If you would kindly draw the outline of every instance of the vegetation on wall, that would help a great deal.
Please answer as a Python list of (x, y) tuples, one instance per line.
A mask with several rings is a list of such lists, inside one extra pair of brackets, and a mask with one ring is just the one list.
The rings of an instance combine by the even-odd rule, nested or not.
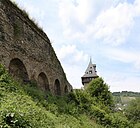
[(13, 26), (14, 30), (14, 36), (15, 38), (19, 38), (21, 35), (21, 28), (19, 23), (18, 25), (17, 21)]
[[(18, 3), (17, 5), (16, 1), (13, 1), (9, 0), (11, 1), (7, 0), (7, 2), (11, 2), (10, 3), (12, 7), (13, 8), (20, 12), (23, 17), (26, 18), (27, 22), (29, 19), (30, 23), (30, 24), (33, 28), (38, 30), (41, 34), (46, 36), (46, 35), (43, 30), (43, 29), (34, 18), (31, 18), (26, 10), (22, 8), (19, 8)], [(13, 4), (11, 4), (11, 3), (12, 3)], [(17, 29), (18, 29), (18, 28), (17, 27)]]
[[(107, 85), (102, 78), (98, 78), (91, 82), (86, 89), (82, 90), (76, 90), (62, 97), (58, 96), (54, 96), (48, 93), (42, 91), (33, 83), (26, 85), (21, 85), (12, 79), (2, 65), (0, 65), (0, 127), (3, 128), (105, 128), (103, 127), (110, 128), (137, 128), (140, 126), (139, 109), (140, 105), (139, 99), (131, 103), (123, 112), (121, 111), (116, 112), (114, 106), (113, 100), (111, 93), (108, 89)], [(137, 109), (136, 114), (133, 110), (135, 105), (137, 105)]]

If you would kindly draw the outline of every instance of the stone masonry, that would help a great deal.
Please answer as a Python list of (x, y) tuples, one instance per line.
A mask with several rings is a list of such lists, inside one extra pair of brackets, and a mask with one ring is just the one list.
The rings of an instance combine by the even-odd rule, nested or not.
[(49, 91), (57, 95), (62, 95), (72, 90), (72, 87), (67, 80), (64, 72), (59, 60), (58, 59), (51, 44), (49, 39), (45, 33), (31, 20), (29, 19), (27, 14), (23, 11), (21, 11), (18, 7), (8, 0), (0, 0), (0, 63), (4, 65), (11, 75), (17, 80), (23, 83), (27, 83), (33, 81), (35, 81), (39, 87), (43, 90)]

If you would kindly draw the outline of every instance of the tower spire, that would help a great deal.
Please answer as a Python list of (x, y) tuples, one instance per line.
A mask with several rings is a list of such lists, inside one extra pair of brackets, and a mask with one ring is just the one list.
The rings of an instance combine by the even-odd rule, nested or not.
[(92, 80), (98, 77), (96, 69), (96, 64), (92, 64), (92, 59), (90, 56), (90, 61), (88, 66), (86, 70), (84, 75), (82, 77), (82, 84), (85, 85), (87, 84)]
[(92, 59), (90, 55), (90, 63), (92, 63)]

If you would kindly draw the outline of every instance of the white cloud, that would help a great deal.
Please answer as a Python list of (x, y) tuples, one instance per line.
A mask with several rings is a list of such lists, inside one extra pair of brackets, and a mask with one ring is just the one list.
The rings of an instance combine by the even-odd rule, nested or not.
[(75, 20), (80, 23), (84, 24), (88, 19), (89, 18), (91, 13), (93, 13), (92, 11), (94, 10), (90, 8), (92, 8), (92, 4), (90, 3), (93, 3), (92, 0), (76, 0), (77, 5), (75, 5), (72, 1), (68, 0), (62, 1), (64, 0), (60, 0), (59, 9), (59, 15), (61, 19), (65, 26), (66, 25), (70, 25), (71, 20)]
[[(67, 0), (64, 2), (61, 1), (59, 13), (60, 18), (62, 22), (64, 29), (64, 35), (71, 39), (73, 38), (75, 39), (76, 38), (83, 42), (84, 41), (88, 41), (94, 38), (96, 39), (100, 39), (105, 43), (115, 46), (120, 45), (125, 42), (129, 35), (132, 29), (135, 22), (134, 19), (139, 16), (140, 16), (140, 4), (139, 0), (137, 0), (132, 4), (125, 2), (119, 2), (122, 0), (117, 0), (113, 2), (108, 1), (109, 4), (106, 4), (99, 0), (99, 1), (86, 0), (80, 1), (82, 0), (77, 0), (78, 5), (76, 7), (71, 1)], [(99, 9), (96, 8), (99, 7)]]
[(62, 60), (67, 59), (68, 62), (68, 60), (72, 63), (76, 63), (82, 61), (82, 62), (86, 62), (88, 59), (88, 55), (81, 50), (78, 50), (76, 46), (77, 45), (63, 45), (60, 49), (56, 49), (58, 57), (59, 58)]
[(104, 81), (108, 84), (109, 88), (112, 91), (110, 92), (125, 91), (132, 91), (139, 92), (140, 90), (139, 86), (140, 82), (139, 75), (140, 77), (139, 73), (136, 73), (134, 76), (134, 73), (120, 71), (116, 72), (114, 72), (110, 70), (109, 71), (102, 73), (101, 72), (101, 76), (103, 76)]
[(79, 23), (84, 24), (86, 24), (87, 23), (89, 19), (92, 14), (95, 14), (95, 9), (92, 8), (95, 6), (95, 2), (92, 1), (94, 0), (77, 0), (78, 6), (75, 7), (75, 13), (77, 14), (75, 14), (79, 22)]
[(112, 49), (108, 49), (104, 50), (104, 53), (106, 57), (112, 59), (112, 60), (116, 60), (124, 63), (129, 63), (133, 64), (136, 69), (140, 69), (140, 52), (136, 51), (126, 50), (128, 51), (124, 50), (111, 48)]
[(135, 8), (135, 13), (136, 15), (140, 15), (140, 0), (135, 0), (134, 4)]
[[(71, 39), (76, 37), (80, 35), (79, 34), (80, 31), (84, 31), (85, 27), (83, 25), (86, 21), (90, 13), (89, 12), (87, 2), (84, 0), (77, 4), (79, 5), (75, 6), (72, 1), (68, 0), (63, 1), (61, 0), (59, 6), (59, 16), (62, 23), (62, 27), (64, 28), (63, 31), (64, 36)], [(85, 3), (85, 7), (84, 5)]]
[(140, 81), (139, 77), (131, 76), (132, 77), (128, 77), (124, 79), (118, 79), (118, 81), (113, 81), (113, 79), (110, 81), (108, 81), (109, 86), (110, 84), (110, 89), (112, 92), (121, 91), (127, 91), (125, 90), (130, 91), (139, 92), (140, 90), (139, 86), (140, 82)]
[(101, 38), (107, 43), (115, 45), (118, 45), (125, 42), (126, 37), (128, 36), (133, 25), (133, 9), (132, 5), (125, 3), (121, 3), (116, 7), (112, 7), (109, 9), (105, 11), (104, 11), (97, 17), (95, 25), (95, 37), (100, 39)]
[(58, 57), (61, 59), (63, 59), (72, 54), (75, 53), (76, 49), (76, 46), (74, 45), (66, 45), (68, 46), (64, 45), (59, 49), (58, 50)]

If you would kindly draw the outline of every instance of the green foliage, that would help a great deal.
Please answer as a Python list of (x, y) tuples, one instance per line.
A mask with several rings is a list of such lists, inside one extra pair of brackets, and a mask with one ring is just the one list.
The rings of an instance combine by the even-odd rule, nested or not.
[(118, 96), (131, 97), (140, 97), (140, 93), (138, 92), (124, 91), (120, 92), (115, 92), (111, 93), (114, 95), (112, 96)]
[(74, 90), (74, 92), (71, 92), (68, 96), (68, 101), (70, 104), (74, 104), (77, 108), (78, 112), (82, 111), (81, 112), (82, 114), (84, 110), (85, 113), (89, 113), (90, 109), (90, 107), (93, 103), (94, 105), (94, 98), (91, 97), (90, 94), (83, 90)]
[(87, 93), (88, 91), (92, 97), (95, 97), (97, 102), (100, 102), (107, 106), (112, 107), (114, 105), (113, 101), (113, 97), (110, 91), (109, 90), (108, 86), (105, 82), (104, 84), (104, 80), (101, 78), (97, 78), (95, 79), (89, 83), (89, 84), (86, 89)]
[(122, 104), (122, 101), (120, 96), (113, 96), (113, 97), (115, 104), (120, 103), (118, 104)]
[(130, 119), (132, 121), (136, 122), (140, 122), (140, 98), (136, 98), (136, 99), (131, 101), (126, 108), (125, 113), (129, 120)]
[[(0, 128), (104, 128), (102, 127), (111, 128), (139, 128), (139, 114), (140, 107), (139, 109), (139, 98), (134, 102), (130, 104), (126, 110), (127, 116), (121, 113), (117, 113), (110, 110), (110, 107), (113, 103), (111, 94), (108, 90), (108, 88), (101, 78), (96, 80), (93, 84), (89, 85), (87, 89), (83, 90), (75, 90), (67, 95), (62, 97), (58, 96), (54, 96), (46, 92), (42, 91), (38, 88), (36, 84), (32, 83), (27, 85), (21, 85), (13, 80), (2, 65), (0, 65)], [(136, 109), (137, 108), (134, 112), (134, 105)], [(134, 125), (134, 121), (136, 122)], [(131, 124), (130, 121), (128, 121), (131, 120)]]
[(28, 121), (23, 118), (23, 115), (22, 115), (18, 113), (4, 112), (3, 111), (3, 116), (1, 113), (1, 117), (3, 120), (0, 125), (0, 127), (10, 127), (14, 128), (21, 127), (23, 128), (30, 127), (30, 125)]
[(10, 82), (8, 78), (9, 78), (9, 76), (7, 72), (4, 67), (0, 64), (0, 82)]
[(133, 127), (125, 116), (121, 113), (111, 113), (107, 116), (106, 117), (106, 118), (108, 121), (109, 122), (107, 126), (108, 127), (110, 128), (110, 126), (113, 128), (132, 128)]
[(134, 126), (134, 128), (140, 128), (140, 123), (136, 123)]
[(75, 106), (76, 105), (70, 104), (70, 100), (68, 103), (68, 97), (56, 97), (51, 95), (46, 92), (43, 92), (37, 88), (35, 84), (27, 85), (20, 85), (16, 82), (10, 77), (5, 69), (0, 65), (0, 127), (3, 128), (71, 128), (100, 128), (102, 127), (89, 119), (86, 115), (82, 114), (79, 114), (79, 116), (74, 116)]
[(38, 86), (37, 88), (37, 84), (32, 82), (31, 83), (23, 86), (24, 92), (28, 95), (32, 97), (33, 101), (37, 102), (38, 104), (39, 102), (43, 104), (44, 100), (46, 97), (46, 92), (43, 92)]

